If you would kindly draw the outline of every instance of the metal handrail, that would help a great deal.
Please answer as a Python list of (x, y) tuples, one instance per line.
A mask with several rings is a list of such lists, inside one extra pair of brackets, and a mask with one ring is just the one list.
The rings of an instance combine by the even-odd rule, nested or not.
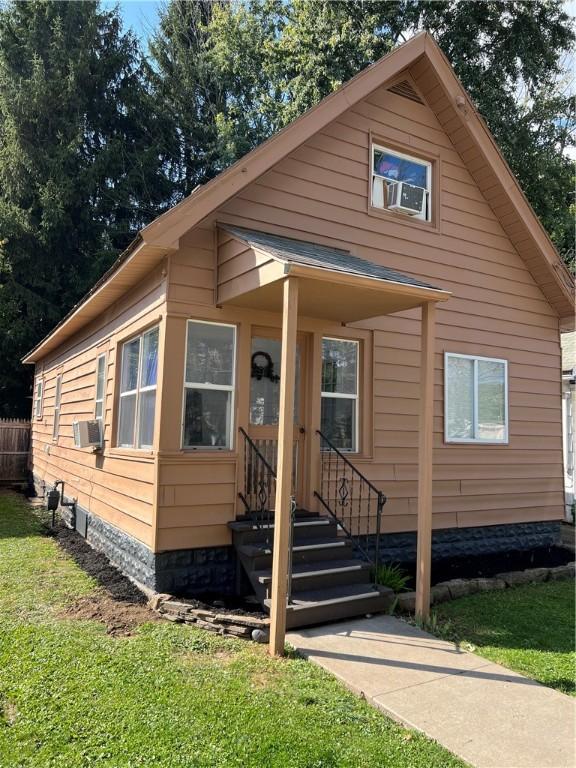
[(239, 427), (240, 432), (248, 443), (258, 456), (259, 458), (274, 478), (276, 479), (276, 473), (254, 442), (243, 428)]
[(339, 450), (320, 430), (316, 430), (316, 434), (318, 434), (330, 448), (333, 451), (359, 476), (375, 493), (380, 494), (384, 497), (384, 501), (386, 501), (386, 496), (370, 481), (357, 469), (357, 467), (350, 462), (346, 455)]
[[(320, 492), (314, 490), (314, 495), (352, 541), (357, 550), (373, 567), (373, 574), (375, 578), (379, 563), (381, 520), (383, 507), (387, 500), (385, 494), (363, 475), (341, 451), (319, 430), (315, 431), (330, 450), (321, 452)], [(330, 455), (326, 464), (324, 460), (326, 454)], [(336, 458), (332, 461), (332, 452)], [(372, 514), (375, 502), (375, 514)]]

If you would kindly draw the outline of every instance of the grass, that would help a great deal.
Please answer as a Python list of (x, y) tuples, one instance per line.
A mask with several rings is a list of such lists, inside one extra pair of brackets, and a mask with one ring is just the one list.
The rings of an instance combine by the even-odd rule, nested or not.
[(479, 655), (521, 673), (546, 685), (572, 695), (576, 694), (576, 654), (574, 650), (575, 598), (573, 581), (567, 580), (528, 585), (500, 591), (481, 593), (437, 606), (434, 633), (460, 641)]
[(258, 767), (277, 768), (450, 768), (464, 764), (435, 743), (392, 722), (348, 692), (326, 673), (300, 658), (270, 659), (262, 646), (210, 634), (192, 627), (162, 622), (143, 624), (132, 637), (111, 637), (99, 622), (62, 619), (60, 613), (71, 601), (96, 591), (95, 583), (47, 537), (26, 504), (16, 496), (0, 495), (0, 767), (5, 768), (85, 768), (89, 766), (176, 768)]

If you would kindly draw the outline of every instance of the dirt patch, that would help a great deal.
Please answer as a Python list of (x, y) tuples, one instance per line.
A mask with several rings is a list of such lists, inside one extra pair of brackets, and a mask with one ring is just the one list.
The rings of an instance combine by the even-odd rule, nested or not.
[(144, 604), (133, 603), (116, 599), (104, 589), (98, 589), (96, 593), (80, 598), (61, 612), (60, 617), (71, 619), (92, 620), (101, 622), (106, 625), (107, 633), (113, 636), (130, 636), (141, 623), (160, 620), (159, 616)]
[(49, 529), (49, 534), (53, 536), (61, 548), (86, 572), (95, 579), (100, 586), (104, 587), (109, 596), (115, 601), (131, 603), (144, 606), (147, 601), (146, 597), (120, 570), (111, 564), (106, 555), (93, 549), (77, 532), (68, 528), (64, 524), (59, 524), (53, 529)]
[(5, 722), (9, 726), (14, 725), (18, 717), (18, 711), (15, 705), (9, 700), (6, 700), (0, 703), (0, 713)]

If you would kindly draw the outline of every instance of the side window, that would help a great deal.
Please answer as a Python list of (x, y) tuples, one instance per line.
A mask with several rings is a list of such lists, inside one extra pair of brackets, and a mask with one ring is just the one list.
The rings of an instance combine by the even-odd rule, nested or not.
[(102, 354), (97, 357), (96, 374), (96, 384), (95, 407), (95, 418), (102, 421), (104, 413), (105, 390), (106, 378), (106, 354)]
[(184, 448), (221, 449), (231, 449), (233, 442), (233, 424), (236, 354), (236, 326), (188, 320), (183, 406), (183, 431), (182, 444)]
[(153, 444), (157, 377), (159, 331), (156, 327), (123, 344), (121, 350), (121, 363), (117, 444), (121, 447), (132, 448), (151, 448)]
[(61, 374), (56, 377), (55, 390), (54, 412), (53, 423), (53, 430), (52, 439), (57, 440), (59, 432), (60, 411), (61, 401), (62, 376)]
[(335, 447), (341, 450), (354, 452), (358, 450), (358, 426), (359, 422), (358, 405), (359, 379), (359, 341), (330, 338), (323, 338), (322, 343), (322, 381), (321, 404), (321, 431)]
[(372, 196), (371, 203), (373, 207), (385, 209), (408, 215), (421, 220), (430, 221), (432, 213), (431, 208), (432, 163), (395, 152), (373, 144), (372, 151)]
[(508, 439), (508, 382), (507, 361), (505, 360), (445, 353), (445, 442), (492, 443), (506, 443)]
[(39, 419), (42, 417), (43, 401), (43, 380), (40, 378), (36, 380), (34, 396), (33, 409), (33, 413), (35, 418)]

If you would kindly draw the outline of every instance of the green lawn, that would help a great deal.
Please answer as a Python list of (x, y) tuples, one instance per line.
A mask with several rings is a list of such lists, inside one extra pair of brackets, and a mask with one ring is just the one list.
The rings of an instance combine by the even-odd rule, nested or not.
[(521, 586), (506, 590), (482, 593), (439, 605), (436, 612), (442, 632), (452, 638), (471, 645), (476, 653), (566, 693), (575, 694), (576, 656), (574, 649), (575, 606), (574, 581), (568, 580)]
[(388, 720), (347, 691), (327, 674), (302, 659), (271, 660), (261, 646), (213, 635), (191, 627), (161, 622), (142, 624), (132, 637), (112, 637), (101, 623), (60, 618), (63, 607), (82, 596), (98, 594), (94, 583), (46, 536), (26, 505), (15, 496), (0, 495), (0, 767), (5, 768), (84, 768), (95, 765), (122, 768), (148, 766), (160, 768), (237, 766), (243, 768), (324, 768), (342, 766), (353, 768), (446, 768), (464, 765), (435, 743)]

